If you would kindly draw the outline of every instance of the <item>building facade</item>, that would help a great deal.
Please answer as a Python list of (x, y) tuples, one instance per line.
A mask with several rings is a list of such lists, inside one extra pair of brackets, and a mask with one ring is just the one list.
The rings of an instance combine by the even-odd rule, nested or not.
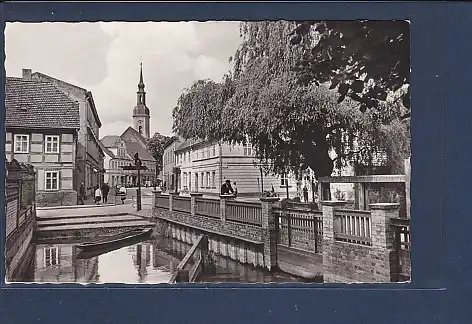
[(288, 189), (289, 198), (293, 198), (297, 193), (296, 181), (293, 177), (275, 176), (262, 172), (258, 161), (255, 157), (251, 144), (243, 145), (235, 145), (212, 143), (202, 141), (186, 140), (175, 150), (176, 168), (178, 176), (177, 179), (177, 185), (180, 192), (201, 192), (208, 195), (219, 195), (221, 186), (226, 180), (230, 180), (232, 184), (236, 182), (239, 197), (259, 197), (262, 192), (269, 191), (273, 188), (279, 197), (285, 197)]
[(33, 165), (36, 173), (36, 203), (38, 207), (43, 206), (73, 205), (77, 204), (77, 180), (74, 173), (76, 162), (77, 135), (80, 127), (79, 104), (72, 100), (51, 83), (32, 79), (30, 70), (24, 69), (22, 78), (7, 77), (5, 87), (5, 125), (6, 131), (5, 156), (7, 161), (16, 160), (21, 163), (27, 163)]
[(141, 137), (133, 128), (129, 128), (120, 136), (106, 136), (100, 141), (105, 151), (105, 172), (104, 181), (111, 186), (124, 185), (131, 187), (137, 186), (137, 170), (123, 170), (124, 166), (134, 165), (134, 156), (137, 152), (143, 164), (148, 170), (141, 170), (141, 184), (144, 186), (152, 186), (156, 180), (155, 160), (149, 154), (144, 143), (144, 139), (136, 140), (135, 136)]
[(86, 196), (92, 196), (94, 191), (95, 186), (102, 184), (104, 165), (104, 153), (100, 146), (99, 139), (99, 130), (102, 125), (91, 92), (85, 89), (41, 73), (36, 72), (31, 74), (33, 80), (52, 83), (55, 86), (72, 100), (78, 102), (79, 106), (80, 124), (80, 128), (78, 132), (76, 156), (76, 169), (74, 170), (77, 181), (75, 190), (79, 190), (80, 183), (84, 183), (86, 190)]
[(173, 136), (164, 144), (164, 148), (162, 168), (163, 168), (162, 173), (162, 183), (163, 181), (162, 187), (169, 191), (174, 191), (177, 177), (174, 173), (176, 165), (176, 159), (175, 150), (182, 144), (182, 140), (177, 136)]
[(141, 170), (141, 185), (146, 186), (151, 186), (157, 183), (158, 179), (158, 174), (156, 174), (156, 161), (148, 151), (146, 143), (150, 135), (150, 113), (149, 109), (146, 105), (146, 93), (144, 87), (142, 66), (141, 64), (140, 77), (138, 85), (137, 100), (137, 104), (133, 109), (132, 115), (133, 121), (133, 127), (128, 127), (120, 136), (114, 135), (105, 136), (100, 140), (100, 144), (105, 153), (104, 165), (105, 169), (104, 181), (112, 186), (121, 185), (136, 186), (138, 182), (136, 170), (123, 170), (124, 166), (134, 165), (134, 157), (137, 152), (143, 166), (147, 166), (147, 170)]

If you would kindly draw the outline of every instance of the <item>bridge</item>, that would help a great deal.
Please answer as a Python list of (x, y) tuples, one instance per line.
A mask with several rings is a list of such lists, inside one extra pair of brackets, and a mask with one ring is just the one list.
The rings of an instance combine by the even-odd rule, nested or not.
[[(154, 191), (151, 204), (152, 210), (135, 211), (134, 205), (91, 207), (74, 206), (73, 212), (64, 213), (64, 208), (50, 208), (47, 213), (37, 209), (34, 201), (35, 191), (35, 173), (31, 167), (13, 161), (7, 164), (7, 174), (5, 203), (6, 217), (6, 241), (5, 248), (7, 280), (11, 281), (18, 277), (23, 277), (22, 272), (30, 267), (27, 263), (33, 258), (33, 237), (74, 239), (101, 235), (111, 235), (133, 227), (154, 227), (155, 231), (175, 240), (194, 246), (174, 275), (173, 281), (198, 281), (203, 269), (213, 259), (223, 258), (273, 271), (282, 271), (311, 281), (338, 282), (396, 282), (409, 280), (411, 271), (410, 244), (410, 216), (405, 211), (405, 203), (367, 203), (365, 188), (380, 183), (404, 183), (406, 178), (402, 176), (382, 176), (324, 179), (326, 184), (337, 181), (355, 183), (359, 185), (363, 203), (348, 204), (344, 201), (323, 200), (317, 205), (281, 201), (277, 198), (262, 198), (258, 201), (246, 201), (227, 196), (208, 198), (199, 193), (190, 193), (190, 195), (170, 194)], [(194, 268), (186, 268), (188, 262), (193, 260)]]
[[(203, 235), (208, 238), (208, 251), (243, 263), (265, 268), (271, 271), (279, 270), (310, 279), (322, 277), (324, 282), (360, 282), (365, 283), (388, 282), (398, 282), (410, 279), (410, 238), (409, 227), (410, 219), (400, 213), (400, 203), (371, 203), (366, 210), (354, 209), (342, 201), (325, 200), (320, 202), (319, 206), (299, 203), (283, 203), (277, 198), (261, 198), (259, 202), (252, 202), (235, 199), (230, 196), (221, 196), (217, 198), (203, 198), (202, 193), (191, 193), (189, 197), (173, 193), (168, 195), (156, 190), (153, 205), (153, 216), (156, 223), (156, 230), (166, 236), (191, 244), (197, 244)], [(365, 183), (367, 178), (363, 176), (359, 181)], [(355, 182), (355, 177), (349, 180)]]

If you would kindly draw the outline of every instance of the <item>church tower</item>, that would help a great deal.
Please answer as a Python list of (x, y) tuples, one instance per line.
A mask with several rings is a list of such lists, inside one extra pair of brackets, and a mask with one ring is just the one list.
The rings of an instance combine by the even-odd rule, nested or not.
[(143, 80), (142, 62), (141, 64), (140, 73), (140, 78), (138, 86), (137, 99), (137, 104), (133, 110), (133, 125), (134, 129), (140, 133), (146, 139), (150, 138), (150, 112), (146, 105), (146, 93), (144, 89), (145, 87)]

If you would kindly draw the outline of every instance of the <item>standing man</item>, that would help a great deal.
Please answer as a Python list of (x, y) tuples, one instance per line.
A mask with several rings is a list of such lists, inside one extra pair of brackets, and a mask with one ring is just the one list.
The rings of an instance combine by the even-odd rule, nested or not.
[(103, 203), (107, 203), (107, 201), (109, 190), (110, 189), (107, 183), (103, 183), (102, 186)]
[(234, 183), (233, 181), (233, 189), (234, 197), (237, 198), (238, 192), (237, 186), (235, 181)]
[(306, 184), (303, 189), (303, 195), (305, 204), (306, 203), (308, 202), (308, 190), (306, 186)]
[(83, 182), (81, 182), (79, 189), (79, 193), (78, 202), (80, 205), (84, 205), (85, 193), (85, 186)]

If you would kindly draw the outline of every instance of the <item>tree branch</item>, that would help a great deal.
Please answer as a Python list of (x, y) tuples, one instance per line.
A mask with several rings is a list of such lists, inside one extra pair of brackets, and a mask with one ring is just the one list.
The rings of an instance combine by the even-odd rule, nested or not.
[(358, 151), (351, 151), (345, 154), (341, 154), (337, 156), (333, 159), (331, 160), (334, 162), (340, 158), (344, 158), (349, 157), (353, 155), (362, 153), (363, 151), (367, 150), (366, 146)]

